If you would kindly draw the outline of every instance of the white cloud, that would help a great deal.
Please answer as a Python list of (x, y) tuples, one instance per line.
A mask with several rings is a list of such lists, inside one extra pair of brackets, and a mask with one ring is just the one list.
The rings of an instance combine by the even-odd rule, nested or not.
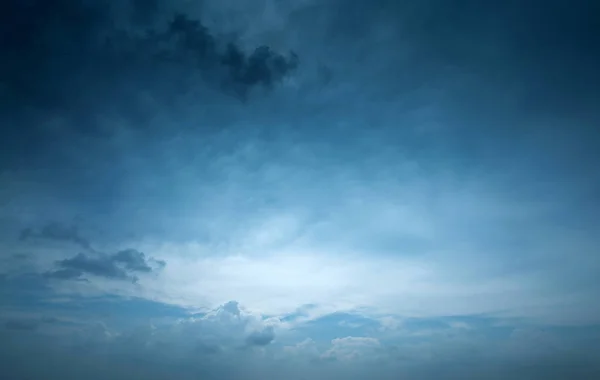
[(315, 341), (310, 338), (306, 338), (306, 339), (294, 345), (284, 346), (283, 348), (283, 352), (296, 358), (314, 360), (320, 357), (320, 352)]
[(362, 337), (346, 337), (344, 338), (339, 338), (332, 340), (330, 349), (329, 349), (320, 356), (324, 359), (334, 359), (344, 361), (354, 361), (364, 359), (368, 359), (380, 352), (381, 346), (380, 342), (376, 338)]
[(399, 329), (402, 325), (403, 324), (403, 320), (399, 318), (392, 316), (385, 316), (377, 319), (380, 324), (380, 330), (383, 331), (395, 330)]

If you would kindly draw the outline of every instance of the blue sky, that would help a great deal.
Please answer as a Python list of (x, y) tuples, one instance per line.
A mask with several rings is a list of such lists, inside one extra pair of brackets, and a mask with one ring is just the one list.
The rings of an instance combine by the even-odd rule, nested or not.
[(331, 0), (78, 1), (48, 0), (26, 3), (10, 1), (0, 6), (3, 61), (0, 65), (0, 355), (0, 377), (62, 379), (141, 379), (376, 378), (593, 378), (598, 372), (596, 346), (600, 340), (598, 178), (598, 69), (597, 4), (592, 1), (359, 1)]

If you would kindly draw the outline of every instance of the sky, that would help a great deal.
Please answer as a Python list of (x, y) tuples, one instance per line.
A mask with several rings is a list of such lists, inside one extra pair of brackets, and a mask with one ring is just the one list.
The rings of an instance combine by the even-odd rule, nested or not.
[(600, 379), (600, 170), (600, 109), (600, 3), (593, 0), (425, 0), (421, 1), (389, 0), (7, 0), (0, 4), (0, 373), (2, 379), (291, 379)]

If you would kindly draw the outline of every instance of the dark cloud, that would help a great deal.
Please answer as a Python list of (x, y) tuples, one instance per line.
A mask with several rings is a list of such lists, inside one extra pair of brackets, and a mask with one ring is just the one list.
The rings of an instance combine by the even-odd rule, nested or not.
[(68, 226), (54, 222), (46, 225), (37, 231), (31, 228), (23, 229), (20, 234), (20, 240), (27, 240), (32, 238), (37, 239), (44, 239), (65, 242), (71, 242), (87, 250), (91, 250), (90, 242), (85, 238), (81, 236), (76, 226)]
[[(272, 85), (295, 68), (297, 60), (271, 51), (268, 47), (260, 47), (248, 54), (235, 43), (221, 40), (204, 26), (201, 20), (196, 20), (184, 14), (174, 14), (168, 23), (161, 25), (150, 21), (159, 9), (159, 1), (133, 1), (129, 17), (121, 7), (110, 7), (104, 2), (93, 1), (43, 0), (22, 1), (10, 0), (0, 6), (1, 43), (0, 48), (4, 59), (0, 67), (0, 81), (3, 86), (4, 100), (9, 100), (12, 107), (24, 108), (69, 109), (75, 113), (92, 111), (85, 103), (101, 99), (106, 103), (124, 89), (120, 82), (130, 76), (141, 80), (129, 80), (139, 91), (152, 89), (152, 82), (166, 82), (175, 79), (167, 68), (177, 68), (180, 73), (179, 79), (197, 78), (196, 72), (205, 78), (221, 76), (220, 84), (236, 91), (230, 92), (243, 98), (256, 84)], [(137, 24), (125, 20), (135, 18)], [(177, 95), (175, 90), (166, 97)]]
[(67, 268), (65, 269), (61, 269), (54, 271), (46, 273), (46, 277), (49, 278), (64, 280), (86, 280), (81, 278), (84, 272), (82, 270), (71, 268)]
[(136, 281), (137, 277), (131, 273), (149, 273), (164, 268), (167, 264), (163, 261), (148, 257), (144, 253), (134, 249), (125, 249), (112, 254), (107, 254), (97, 251), (92, 248), (88, 239), (82, 237), (75, 226), (68, 226), (58, 223), (50, 223), (38, 230), (27, 228), (21, 231), (19, 240), (42, 239), (73, 243), (87, 250), (89, 253), (80, 253), (73, 257), (57, 261), (58, 269), (45, 274), (46, 278), (66, 280), (76, 280), (87, 281), (82, 277), (86, 274), (115, 279)]
[(127, 249), (118, 252), (112, 256), (113, 262), (123, 264), (126, 269), (133, 271), (145, 272), (147, 273), (152, 271), (152, 269), (148, 263), (144, 253), (138, 251), (133, 249)]
[[(298, 60), (294, 54), (278, 53), (266, 46), (245, 47), (229, 38), (222, 38), (205, 27), (202, 21), (164, 7), (165, 1), (135, 2), (133, 7), (120, 6), (116, 3), (90, 0), (7, 0), (0, 5), (0, 122), (0, 172), (33, 167), (64, 171), (60, 176), (41, 169), (38, 175), (51, 177), (51, 183), (66, 182), (73, 178), (73, 166), (83, 165), (83, 161), (74, 162), (67, 157), (74, 139), (93, 137), (107, 140), (117, 128), (117, 124), (108, 122), (120, 118), (130, 130), (146, 130), (158, 114), (171, 114), (173, 118), (179, 117), (189, 104), (221, 104), (229, 101), (248, 102), (252, 94), (258, 95), (270, 89), (295, 70)], [(102, 187), (110, 188), (113, 181), (103, 182)], [(92, 179), (79, 186), (92, 186)], [(66, 187), (74, 189), (73, 184), (69, 182)]]
[(268, 88), (279, 82), (289, 71), (295, 69), (298, 63), (298, 58), (296, 54), (292, 53), (289, 59), (273, 51), (267, 46), (262, 46), (258, 48), (251, 54), (247, 57), (233, 44), (229, 44), (225, 54), (221, 62), (228, 67), (231, 75), (230, 81), (235, 87), (236, 93), (245, 99), (248, 89), (256, 85), (261, 84)]
[(275, 332), (273, 326), (268, 326), (263, 329), (259, 331), (252, 332), (246, 339), (246, 343), (250, 346), (266, 346), (270, 344), (275, 338)]
[(116, 261), (111, 256), (106, 256), (92, 257), (82, 253), (80, 253), (71, 258), (58, 261), (57, 264), (63, 270), (70, 271), (69, 275), (77, 273), (81, 275), (85, 273), (107, 278), (120, 279), (125, 279), (129, 278), (126, 270), (117, 265)]
[(46, 277), (65, 280), (81, 279), (85, 274), (112, 279), (137, 281), (136, 273), (150, 273), (154, 271), (162, 269), (166, 264), (162, 261), (157, 261), (147, 257), (144, 253), (131, 249), (127, 249), (110, 255), (98, 253), (94, 254), (86, 254), (80, 253), (71, 258), (57, 261), (56, 264), (59, 269), (47, 273)]

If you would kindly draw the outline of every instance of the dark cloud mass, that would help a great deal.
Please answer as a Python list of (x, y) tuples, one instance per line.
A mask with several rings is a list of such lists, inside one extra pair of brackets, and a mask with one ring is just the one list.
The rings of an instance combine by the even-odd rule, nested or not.
[(108, 278), (118, 280), (128, 280), (137, 281), (136, 273), (149, 273), (155, 270), (162, 269), (166, 264), (162, 261), (155, 261), (146, 257), (144, 253), (131, 249), (127, 249), (110, 255), (98, 253), (90, 254), (79, 253), (74, 257), (57, 261), (58, 270), (46, 273), (47, 277), (65, 280), (80, 279), (84, 274)]
[[(146, 272), (151, 272), (152, 270), (148, 263), (144, 253), (138, 251), (133, 249), (125, 249), (127, 250), (120, 251), (114, 254), (112, 258), (114, 262), (124, 265), (126, 269), (133, 271)], [(163, 267), (165, 262), (160, 262)]]
[[(142, 129), (156, 110), (146, 100), (152, 98), (164, 106), (177, 103), (177, 99), (193, 93), (197, 102), (220, 102), (224, 96), (246, 101), (255, 88), (269, 89), (293, 72), (299, 62), (295, 54), (282, 54), (264, 46), (243, 48), (230, 39), (223, 39), (213, 33), (198, 20), (172, 9), (158, 15), (152, 1), (145, 5), (135, 1), (132, 14), (115, 3), (98, 0), (39, 0), (25, 1), (9, 0), (0, 4), (0, 117), (12, 127), (3, 128), (0, 149), (0, 166), (24, 164), (20, 151), (41, 151), (58, 137), (45, 127), (49, 118), (65, 120), (72, 133), (95, 134), (101, 133), (100, 119), (112, 114), (127, 117)], [(153, 22), (153, 16), (160, 16), (159, 22)]]
[(34, 240), (38, 243), (53, 241), (71, 243), (86, 250), (86, 253), (80, 253), (73, 257), (55, 262), (59, 269), (45, 273), (46, 278), (66, 280), (86, 280), (82, 277), (86, 274), (113, 279), (137, 281), (137, 277), (132, 273), (149, 273), (162, 269), (166, 266), (166, 262), (162, 260), (156, 260), (135, 249), (125, 249), (112, 254), (105, 254), (92, 248), (89, 240), (81, 235), (77, 226), (73, 225), (67, 225), (57, 222), (51, 222), (38, 229), (29, 227), (22, 230), (19, 236), (20, 241)]
[[(77, 99), (68, 95), (81, 96), (86, 92), (110, 91), (97, 94), (108, 96), (117, 96), (119, 80), (138, 71), (146, 71), (146, 78), (161, 74), (162, 65), (176, 64), (179, 69), (188, 68), (183, 74), (193, 78), (196, 71), (206, 74), (207, 78), (217, 75), (223, 75), (221, 84), (236, 86), (236, 95), (243, 96), (256, 84), (273, 85), (295, 68), (298, 59), (292, 54), (291, 59), (262, 46), (248, 54), (233, 42), (225, 43), (204, 26), (201, 20), (195, 20), (181, 13), (170, 16), (160, 15), (167, 20), (161, 27), (149, 23), (145, 25), (132, 25), (128, 20), (121, 25), (115, 25), (113, 18), (118, 17), (119, 6), (111, 7), (104, 1), (35, 0), (25, 2), (15, 1), (3, 2), (1, 11), (2, 39), (0, 47), (4, 58), (0, 74), (4, 93), (14, 106), (35, 108), (40, 107), (66, 107), (68, 103)], [(152, 1), (143, 5), (134, 1), (134, 15), (146, 19), (153, 13), (157, 3)], [(104, 88), (88, 88), (91, 83), (98, 83), (100, 78), (105, 81)]]

